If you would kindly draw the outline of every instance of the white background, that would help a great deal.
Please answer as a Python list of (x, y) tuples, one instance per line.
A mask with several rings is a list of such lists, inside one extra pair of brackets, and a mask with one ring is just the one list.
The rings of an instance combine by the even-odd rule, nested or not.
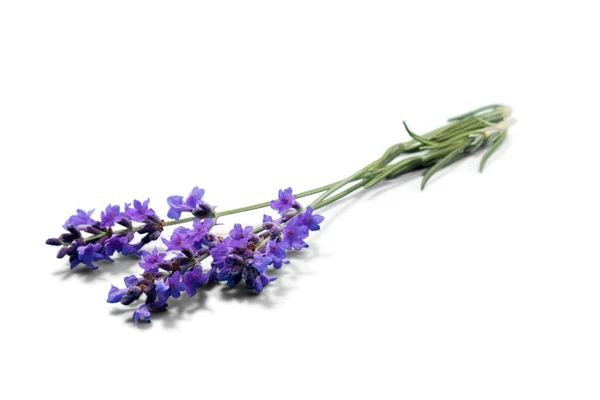
[[(600, 272), (598, 268), (598, 199), (599, 27), (594, 2), (451, 1), (390, 2), (322, 1), (168, 2), (146, 1), (22, 1), (0, 2), (0, 91), (2, 263), (1, 385), (4, 398), (189, 398), (545, 399), (596, 399), (600, 397)], [(407, 139), (400, 122), (405, 118), (418, 133), (433, 129), (454, 115), (496, 101), (511, 105), (518, 121), (505, 148), (492, 158), (484, 174), (477, 173), (478, 156), (465, 160), (437, 175), (421, 193), (418, 174), (368, 190), (325, 210), (324, 229), (310, 237), (310, 250), (298, 255), (260, 297), (223, 291), (220, 285), (187, 301), (173, 302), (169, 312), (140, 327), (131, 322), (131, 309), (104, 303), (109, 285), (138, 270), (134, 260), (123, 259), (96, 272), (69, 269), (43, 241), (60, 233), (62, 222), (78, 208), (90, 209), (150, 197), (155, 210), (165, 216), (167, 195), (187, 193), (195, 184), (207, 189), (206, 200), (224, 209), (272, 199), (279, 188), (309, 189), (344, 177), (372, 161), (390, 144)], [(256, 214), (222, 219), (226, 222), (256, 223)]]

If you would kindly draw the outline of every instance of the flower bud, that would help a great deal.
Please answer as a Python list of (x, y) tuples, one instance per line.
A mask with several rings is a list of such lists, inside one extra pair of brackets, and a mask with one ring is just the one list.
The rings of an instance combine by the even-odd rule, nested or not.
[(58, 246), (62, 246), (63, 244), (64, 243), (60, 240), (55, 238), (48, 238), (46, 242), (47, 245)]
[(126, 228), (126, 229), (130, 229), (132, 228), (132, 224), (131, 220), (124, 218), (123, 218), (117, 222), (120, 225)]
[(192, 250), (188, 247), (185, 248), (181, 250), (181, 251), (183, 255), (185, 255), (188, 259), (192, 259), (194, 258), (194, 254)]
[(100, 229), (94, 226), (90, 226), (85, 226), (83, 229), (84, 231), (93, 235), (96, 235), (102, 233), (104, 232)]
[(123, 297), (120, 302), (124, 305), (128, 305), (132, 303), (136, 300), (141, 296), (142, 292), (141, 288), (137, 286), (132, 286), (128, 288), (127, 292)]
[(67, 229), (74, 237), (74, 238), (78, 238), (81, 237), (81, 233), (79, 229), (73, 225), (69, 225), (68, 224)]
[(192, 216), (193, 214), (196, 218), (203, 219), (212, 216), (214, 211), (213, 207), (208, 204), (205, 203), (205, 204), (197, 206), (192, 212)]
[(227, 257), (227, 259), (231, 264), (236, 265), (240, 265), (244, 264), (244, 259), (238, 255), (236, 254), (230, 254)]
[(61, 259), (67, 255), (69, 247), (63, 247), (61, 248), (60, 248), (57, 254), (57, 258)]
[(76, 237), (69, 233), (65, 233), (61, 235), (60, 234), (59, 239), (64, 243), (71, 243), (75, 238)]

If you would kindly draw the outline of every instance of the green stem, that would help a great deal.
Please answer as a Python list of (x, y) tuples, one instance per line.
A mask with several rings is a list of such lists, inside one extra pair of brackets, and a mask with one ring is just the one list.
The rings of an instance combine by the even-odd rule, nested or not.
[(365, 182), (361, 181), (356, 184), (334, 196), (333, 196), (318, 203), (313, 206), (313, 209), (316, 210), (320, 208), (328, 205), (338, 200), (363, 187)]
[[(217, 219), (220, 217), (244, 212), (267, 207), (270, 205), (270, 201), (268, 201), (244, 207), (222, 211), (214, 214), (214, 218)], [(302, 198), (325, 191), (339, 182), (335, 182), (330, 184), (302, 192), (296, 195), (296, 198)], [(163, 222), (163, 226), (174, 226), (192, 222), (198, 218), (195, 217), (190, 217), (177, 220), (171, 220)], [(142, 229), (144, 224), (130, 229), (125, 229), (113, 231), (113, 235), (131, 232), (136, 232)], [(102, 233), (85, 238), (85, 242), (90, 242), (102, 238), (108, 234), (104, 232)]]
[[(253, 205), (234, 209), (228, 210), (221, 212), (216, 213), (215, 218), (228, 215), (235, 214), (257, 209), (268, 207), (270, 206), (270, 201), (259, 203)], [(309, 196), (315, 194), (320, 193), (328, 189), (338, 182), (327, 185), (296, 194), (296, 198), (301, 198)], [(171, 223), (172, 226), (176, 224)], [(170, 221), (168, 222), (174, 222)], [(179, 221), (174, 221), (175, 222)]]

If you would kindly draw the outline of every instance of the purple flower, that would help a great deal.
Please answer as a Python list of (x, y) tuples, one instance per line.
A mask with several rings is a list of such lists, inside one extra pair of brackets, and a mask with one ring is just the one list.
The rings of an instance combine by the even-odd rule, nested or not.
[(178, 227), (173, 233), (170, 241), (164, 238), (162, 238), (163, 243), (167, 246), (167, 249), (171, 251), (176, 250), (182, 250), (192, 245), (193, 241), (188, 237), (188, 229), (184, 227)]
[(144, 269), (146, 273), (154, 273), (158, 271), (158, 268), (165, 258), (167, 254), (165, 253), (159, 253), (157, 248), (154, 248), (152, 253), (144, 252), (142, 256), (144, 262), (139, 262), (139, 266)]
[(313, 215), (313, 210), (310, 206), (306, 208), (306, 212), (298, 216), (301, 224), (307, 226), (310, 231), (315, 231), (320, 230), (319, 224), (324, 220), (323, 216), (317, 214)]
[(223, 242), (212, 248), (208, 251), (213, 259), (212, 265), (220, 269), (224, 266), (224, 263), (229, 253), (228, 245), (232, 238), (226, 238)]
[(130, 275), (126, 277), (125, 276), (124, 280), (126, 287), (130, 287), (136, 284), (137, 284), (140, 279), (134, 275)]
[(107, 302), (110, 303), (116, 303), (120, 302), (122, 298), (125, 294), (127, 292), (127, 288), (121, 289), (113, 285), (112, 284), (108, 294)]
[(132, 204), (125, 204), (125, 213), (127, 217), (133, 221), (140, 222), (146, 222), (146, 217), (155, 215), (154, 210), (148, 208), (149, 203), (150, 199), (146, 199), (142, 204), (139, 200), (134, 200), (133, 204), (134, 208), (129, 207)]
[(282, 228), (279, 224), (281, 221), (281, 219), (275, 221), (271, 216), (265, 215), (263, 217), (263, 227), (264, 229), (269, 231), (272, 235), (278, 235), (282, 232)]
[(71, 263), (71, 269), (81, 263), (85, 264), (88, 268), (92, 269), (96, 269), (98, 268), (93, 262), (105, 259), (104, 255), (98, 253), (102, 248), (102, 244), (89, 244), (86, 246), (81, 246), (77, 248), (78, 258)]
[(235, 227), (229, 233), (230, 238), (232, 239), (231, 246), (238, 248), (242, 248), (247, 247), (250, 236), (251, 231), (253, 230), (253, 226), (247, 226), (244, 228), (242, 228), (241, 224), (237, 223), (233, 226)]
[(121, 254), (125, 256), (131, 255), (135, 255), (137, 258), (141, 258), (141, 250), (145, 243), (143, 242), (139, 242), (139, 243), (131, 245), (132, 244), (126, 245), (124, 245)]
[(112, 256), (115, 252), (122, 253), (126, 255), (134, 252), (134, 247), (131, 245), (129, 243), (133, 237), (133, 233), (129, 233), (123, 236), (119, 235), (113, 236), (107, 240), (104, 244), (104, 254), (108, 257)]
[(159, 292), (167, 292), (170, 288), (170, 287), (167, 282), (166, 282), (162, 279), (156, 279), (154, 282), (156, 291)]
[(253, 259), (251, 263), (251, 267), (255, 268), (259, 273), (262, 273), (266, 271), (268, 267), (272, 262), (272, 260), (270, 257), (260, 254), (256, 252)]
[(214, 220), (209, 218), (201, 220), (195, 220), (193, 223), (193, 229), (188, 230), (188, 236), (194, 243), (202, 241), (206, 235), (212, 228), (214, 225)]
[(193, 297), (196, 293), (196, 289), (204, 285), (208, 281), (209, 277), (207, 274), (203, 274), (201, 266), (199, 267), (188, 271), (184, 273), (182, 282), (186, 292), (189, 297)]
[(180, 297), (180, 291), (186, 290), (186, 286), (180, 281), (180, 271), (175, 271), (167, 280), (166, 282), (161, 279), (155, 280), (156, 290), (159, 292), (163, 292), (167, 294), (176, 299)]
[(197, 187), (195, 187), (190, 194), (184, 201), (182, 196), (170, 196), (167, 200), (168, 204), (170, 207), (169, 211), (167, 215), (169, 218), (177, 220), (180, 219), (182, 212), (193, 212), (197, 209), (201, 207), (205, 204), (202, 199), (204, 195), (205, 191)]
[(285, 249), (285, 244), (281, 242), (269, 241), (266, 246), (266, 255), (272, 259), (274, 268), (278, 269), (282, 267), (282, 264), (289, 264), (289, 261), (285, 260), (287, 255)]
[(276, 277), (270, 277), (264, 274), (265, 273), (260, 273), (258, 276), (254, 277), (254, 278), (252, 282), (252, 287), (256, 292), (261, 293), (264, 288), (265, 287), (271, 282), (277, 279)]
[(120, 212), (120, 206), (118, 205), (113, 206), (109, 204), (106, 208), (105, 211), (101, 212), (101, 227), (105, 228), (114, 226), (114, 224), (120, 220), (122, 216)]
[(296, 217), (284, 227), (283, 232), (283, 238), (282, 242), (286, 250), (300, 250), (309, 246), (302, 240), (308, 237), (308, 227), (300, 223)]
[(292, 192), (292, 188), (288, 188), (284, 190), (279, 190), (278, 200), (273, 200), (270, 204), (271, 208), (281, 213), (287, 211), (293, 207), (296, 197)]
[(239, 284), (243, 277), (243, 272), (247, 269), (242, 265), (227, 265), (219, 271), (216, 277), (218, 281), (227, 281), (227, 283), (230, 288), (234, 288)]
[(133, 318), (136, 324), (140, 322), (140, 320), (146, 320), (149, 324), (151, 321), (151, 313), (149, 307), (151, 307), (147, 304), (144, 304), (139, 307), (134, 311)]
[(95, 210), (94, 209), (86, 212), (78, 208), (77, 214), (72, 216), (67, 220), (63, 226), (66, 230), (69, 225), (73, 225), (78, 228), (83, 228), (87, 226), (94, 225), (97, 221), (91, 218), (91, 216)]
[(122, 298), (127, 294), (128, 288), (134, 286), (139, 280), (135, 275), (131, 275), (124, 278), (124, 280), (126, 287), (122, 289), (120, 289), (112, 284), (109, 291), (107, 301), (109, 303), (116, 303), (121, 302)]

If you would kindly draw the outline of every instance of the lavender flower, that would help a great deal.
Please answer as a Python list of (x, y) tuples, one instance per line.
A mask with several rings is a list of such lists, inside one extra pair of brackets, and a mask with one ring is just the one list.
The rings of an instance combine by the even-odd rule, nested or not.
[(66, 230), (68, 225), (72, 225), (77, 227), (81, 229), (82, 228), (87, 226), (96, 224), (98, 222), (91, 218), (91, 216), (95, 210), (93, 209), (87, 212), (80, 209), (78, 209), (76, 214), (72, 216), (67, 220), (63, 226)]
[(140, 262), (139, 265), (146, 273), (153, 273), (157, 271), (159, 266), (163, 261), (167, 255), (166, 253), (159, 253), (157, 248), (154, 248), (152, 253), (148, 252), (144, 252), (142, 256), (144, 262)]
[(136, 251), (135, 247), (130, 244), (130, 242), (133, 238), (133, 233), (128, 233), (124, 235), (117, 235), (113, 236), (104, 242), (104, 254), (107, 258), (111, 256), (116, 252), (126, 255), (135, 253)]
[(169, 240), (162, 238), (163, 243), (166, 245), (168, 250), (182, 250), (186, 248), (191, 246), (194, 242), (189, 238), (188, 233), (188, 229), (184, 227), (177, 227)]
[(277, 269), (281, 268), (283, 264), (289, 264), (289, 261), (285, 259), (287, 255), (286, 251), (286, 245), (282, 242), (277, 242), (272, 240), (267, 243), (266, 248), (266, 254), (272, 261), (273, 267)]
[(286, 250), (301, 250), (309, 246), (302, 240), (308, 237), (309, 231), (308, 227), (304, 225), (296, 218), (294, 218), (284, 227), (283, 232), (283, 238), (282, 242), (284, 245)]
[(123, 297), (126, 293), (128, 288), (120, 289), (112, 284), (108, 294), (107, 302), (110, 303), (116, 303), (120, 302)]
[(198, 219), (193, 222), (193, 229), (188, 230), (188, 238), (194, 243), (202, 242), (210, 231), (214, 226), (214, 219), (207, 218), (202, 220)]
[(149, 198), (142, 203), (138, 200), (134, 200), (133, 205), (135, 207), (131, 208), (131, 204), (125, 204), (125, 213), (128, 218), (133, 221), (140, 222), (145, 222), (147, 218), (155, 215), (154, 210), (149, 208)]
[(271, 208), (281, 213), (289, 210), (293, 207), (296, 197), (292, 192), (292, 188), (290, 187), (284, 190), (279, 190), (278, 200), (273, 200), (270, 204)]
[(270, 277), (263, 273), (261, 273), (256, 276), (249, 276), (249, 279), (246, 281), (252, 283), (247, 283), (249, 288), (251, 287), (254, 290), (258, 293), (261, 293), (266, 286), (271, 282), (277, 279), (276, 277)]
[[(47, 245), (61, 246), (57, 254), (58, 259), (68, 255), (72, 268), (82, 263), (91, 268), (96, 266), (92, 263), (102, 259), (113, 262), (112, 256), (116, 253), (139, 256), (144, 245), (159, 238), (164, 227), (164, 222), (157, 216), (153, 210), (148, 208), (149, 200), (142, 202), (134, 199), (134, 208), (130, 208), (130, 203), (125, 205), (126, 211), (121, 213), (119, 205), (108, 205), (101, 215), (101, 221), (96, 221), (91, 217), (93, 210), (86, 212), (82, 210), (77, 210), (77, 214), (70, 217), (63, 226), (69, 233), (63, 233), (57, 238), (51, 238), (46, 241)], [(85, 247), (91, 244), (102, 246), (93, 252)], [(133, 242), (136, 233), (144, 235), (138, 243)], [(134, 227), (131, 220), (144, 221), (141, 226)], [(121, 230), (112, 230), (116, 223), (126, 228)], [(91, 235), (86, 237), (82, 236), (82, 231)]]
[(313, 208), (309, 206), (306, 210), (304, 214), (300, 214), (298, 218), (299, 218), (301, 224), (308, 227), (309, 231), (315, 231), (320, 230), (319, 224), (323, 222), (324, 217), (320, 215), (313, 214)]
[(233, 240), (229, 243), (234, 247), (241, 248), (245, 248), (248, 244), (250, 238), (250, 234), (253, 228), (252, 226), (246, 226), (244, 229), (240, 223), (235, 224), (233, 229), (229, 232), (229, 237)]
[(77, 248), (78, 258), (71, 262), (71, 269), (81, 263), (85, 264), (88, 268), (93, 269), (97, 269), (98, 267), (92, 263), (104, 259), (106, 257), (98, 252), (102, 249), (102, 245), (98, 244), (88, 244), (86, 247), (82, 246)]
[(202, 200), (205, 193), (204, 189), (202, 189), (195, 187), (187, 198), (184, 200), (182, 196), (170, 196), (167, 201), (170, 208), (167, 216), (172, 219), (179, 220), (182, 212), (189, 212), (198, 218), (204, 218), (210, 216), (213, 211), (211, 207)]
[(151, 307), (147, 304), (144, 304), (139, 307), (134, 311), (133, 318), (136, 323), (140, 323), (140, 320), (144, 320), (149, 323), (151, 322), (151, 313), (149, 307)]
[(180, 297), (181, 291), (187, 290), (187, 286), (182, 282), (180, 282), (180, 271), (176, 271), (165, 281), (159, 278), (155, 282), (157, 292), (163, 292), (167, 295), (175, 299)]
[(101, 212), (101, 227), (104, 228), (112, 227), (117, 222), (121, 219), (122, 215), (120, 211), (120, 206), (116, 205), (114, 206), (108, 205), (105, 210), (106, 211)]
[(198, 266), (198, 267), (188, 271), (184, 274), (182, 281), (185, 290), (189, 297), (193, 297), (196, 293), (197, 288), (204, 286), (209, 280), (209, 276), (203, 273), (202, 268)]

